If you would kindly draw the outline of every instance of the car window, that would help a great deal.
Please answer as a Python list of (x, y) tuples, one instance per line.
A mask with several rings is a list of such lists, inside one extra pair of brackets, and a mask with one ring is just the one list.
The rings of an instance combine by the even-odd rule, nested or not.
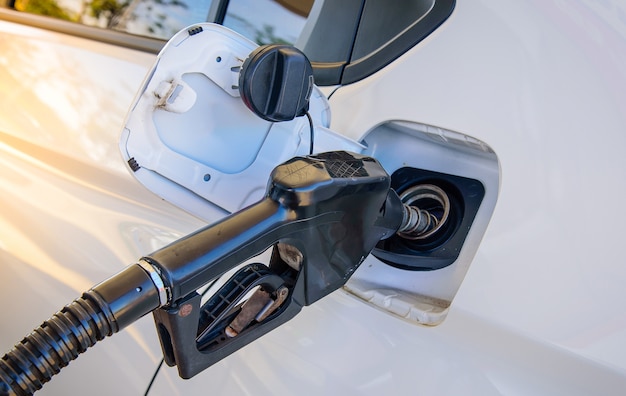
[(103, 12), (105, 21), (96, 20), (99, 27), (105, 27), (137, 35), (147, 36), (166, 40), (182, 29), (194, 23), (206, 21), (212, 0), (135, 0), (131, 2), (122, 2), (122, 10), (114, 15), (108, 11), (106, 4), (119, 4), (116, 0), (94, 0), (90, 3), (92, 8), (99, 3), (105, 4)]
[[(198, 22), (223, 22), (223, 24), (260, 44), (273, 43), (294, 43), (304, 25), (313, 0), (123, 0), (7, 0), (6, 7), (27, 13), (40, 15), (100, 28), (133, 34), (134, 35), (166, 40), (183, 28)], [(223, 16), (210, 14), (215, 1), (226, 10)]]
[(230, 0), (224, 20), (223, 25), (251, 39), (260, 45), (274, 43), (293, 44), (301, 33), (314, 0), (285, 1), (265, 0)]
[(212, 0), (14, 0), (8, 7), (20, 11), (60, 19), (85, 25), (129, 33), (136, 35), (166, 40), (179, 30), (193, 23), (207, 20), (208, 11)]

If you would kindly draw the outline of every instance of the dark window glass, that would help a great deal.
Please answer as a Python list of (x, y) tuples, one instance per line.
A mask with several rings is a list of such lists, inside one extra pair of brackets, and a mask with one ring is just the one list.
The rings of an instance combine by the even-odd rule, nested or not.
[(15, 0), (8, 2), (8, 6), (19, 11), (56, 18), (85, 25), (125, 32), (137, 35), (163, 39), (167, 39), (178, 31), (191, 24), (198, 22), (206, 21), (208, 13), (212, 0)]
[(301, 33), (314, 0), (281, 1), (269, 0), (230, 0), (224, 20), (223, 25), (232, 29), (260, 44), (278, 43), (293, 44)]

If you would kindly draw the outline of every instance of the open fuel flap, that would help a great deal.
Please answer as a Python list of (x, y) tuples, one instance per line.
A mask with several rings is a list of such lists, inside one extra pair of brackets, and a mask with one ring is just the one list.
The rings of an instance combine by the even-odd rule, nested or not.
[(261, 47), (223, 26), (203, 22), (177, 33), (162, 50), (129, 111), (120, 141), (120, 149), (134, 176), (157, 195), (209, 222), (245, 208), (262, 198), (266, 189), (268, 176), (277, 165), (297, 156), (340, 150), (371, 156), (379, 161), (391, 178), (391, 185), (408, 209), (406, 222), (411, 227), (426, 221), (428, 231), (417, 234), (410, 229), (378, 243), (370, 255), (350, 278), (344, 289), (364, 300), (395, 315), (431, 326), (443, 320), (477, 250), (496, 203), (500, 176), (497, 156), (488, 145), (466, 135), (419, 123), (391, 120), (364, 131), (358, 142), (329, 129), (331, 109), (326, 98), (308, 77), (306, 56), (290, 46)]
[(202, 23), (177, 33), (162, 50), (143, 84), (127, 116), (120, 143), (120, 149), (135, 177), (148, 188), (163, 198), (208, 221), (241, 209), (261, 198), (265, 190), (268, 175), (275, 166), (295, 156), (310, 154), (313, 135), (315, 152), (344, 149), (356, 152), (362, 151), (362, 146), (327, 129), (330, 119), (328, 102), (316, 87), (311, 93), (308, 112), (314, 127), (312, 131), (307, 117), (303, 116), (284, 122), (272, 122), (258, 117), (245, 105), (240, 96), (239, 81), (241, 66), (257, 45), (246, 38), (220, 25)]

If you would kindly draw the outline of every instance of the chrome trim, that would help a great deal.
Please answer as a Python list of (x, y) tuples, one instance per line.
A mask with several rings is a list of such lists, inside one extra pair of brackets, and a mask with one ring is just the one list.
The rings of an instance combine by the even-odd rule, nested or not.
[(136, 264), (143, 268), (150, 277), (153, 282), (155, 286), (158, 290), (159, 296), (160, 307), (165, 306), (169, 301), (169, 293), (158, 270), (152, 265), (148, 262), (142, 259), (137, 262)]

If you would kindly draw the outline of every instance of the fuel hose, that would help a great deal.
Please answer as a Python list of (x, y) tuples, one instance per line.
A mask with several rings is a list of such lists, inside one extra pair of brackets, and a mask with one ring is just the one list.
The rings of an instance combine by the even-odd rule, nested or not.
[(97, 342), (116, 333), (131, 323), (160, 306), (159, 290), (148, 272), (140, 264), (133, 264), (112, 277), (94, 287), (53, 315), (18, 343), (0, 359), (0, 395), (14, 396), (30, 395), (39, 389), (63, 368)]

